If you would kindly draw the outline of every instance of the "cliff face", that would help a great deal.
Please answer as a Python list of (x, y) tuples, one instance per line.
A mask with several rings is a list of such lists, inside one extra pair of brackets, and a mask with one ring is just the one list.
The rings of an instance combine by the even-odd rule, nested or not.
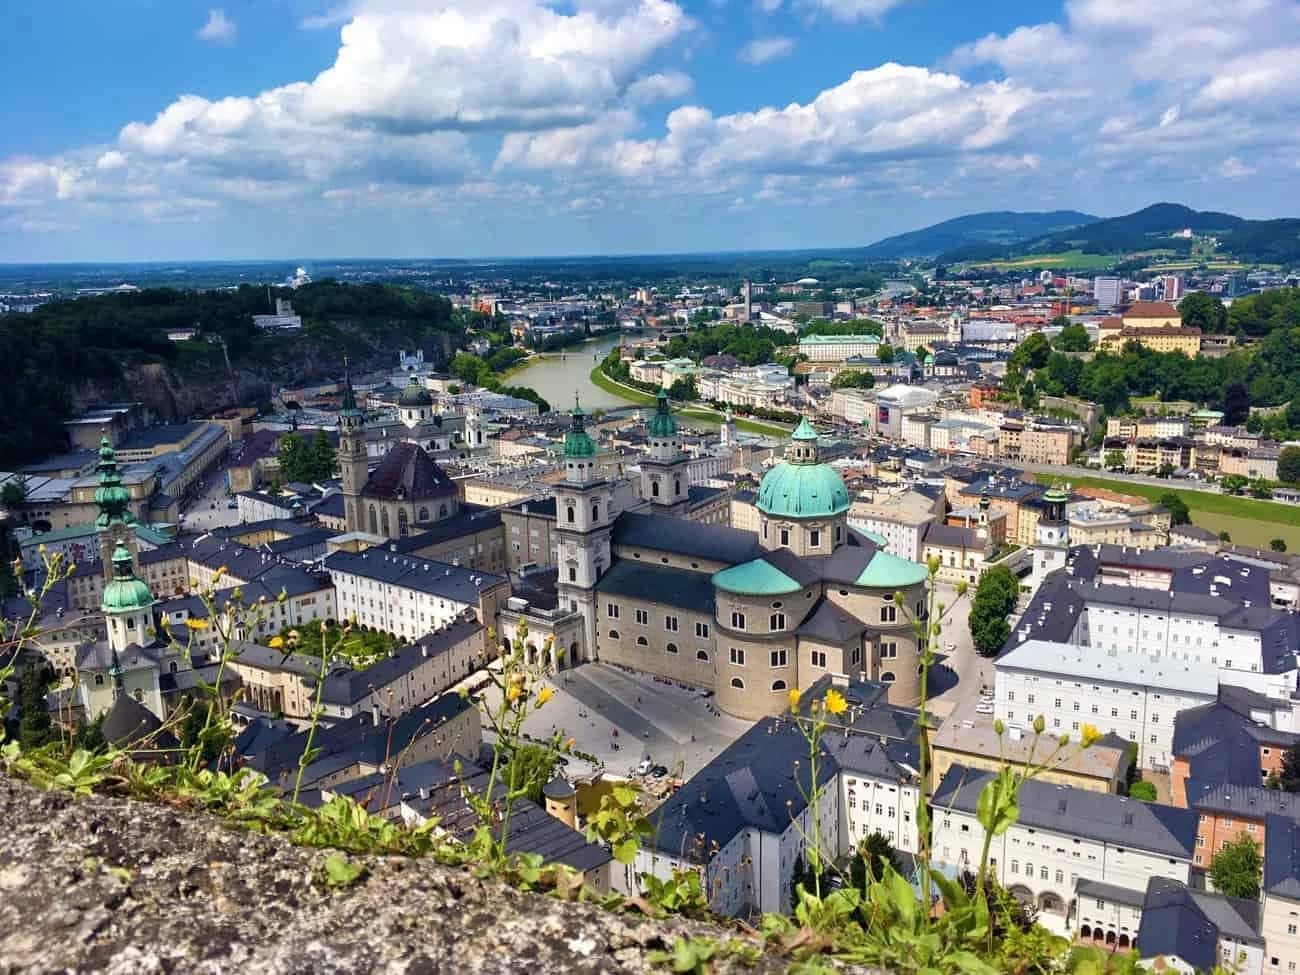
[[(0, 819), (8, 829), (0, 851), (0, 973), (92, 972), (317, 973), (638, 973), (652, 971), (647, 955), (687, 933), (729, 938), (735, 933), (695, 923), (654, 921), (518, 891), (427, 860), (356, 858), (368, 868), (366, 878), (342, 890), (331, 889), (323, 880), (327, 851), (292, 846), (282, 837), (234, 831), (215, 818), (123, 800), (42, 792), (0, 776)], [(782, 971), (780, 960), (767, 958), (746, 973)], [(714, 972), (741, 971), (736, 962), (723, 961)]]

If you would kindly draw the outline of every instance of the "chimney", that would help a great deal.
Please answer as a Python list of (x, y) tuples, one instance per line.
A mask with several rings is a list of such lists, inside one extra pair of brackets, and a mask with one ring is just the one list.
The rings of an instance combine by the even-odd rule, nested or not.
[(376, 703), (372, 703), (371, 708), (371, 712), (372, 726), (377, 727), (381, 724), (381, 714), (379, 705)]

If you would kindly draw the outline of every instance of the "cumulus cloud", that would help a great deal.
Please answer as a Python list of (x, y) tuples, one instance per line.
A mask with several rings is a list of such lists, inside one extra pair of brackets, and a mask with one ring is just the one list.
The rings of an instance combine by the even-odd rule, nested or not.
[(237, 24), (227, 16), (222, 8), (213, 8), (209, 10), (207, 20), (196, 32), (196, 36), (203, 40), (216, 43), (227, 44), (233, 43), (237, 36)]
[(629, 101), (639, 104), (646, 104), (658, 101), (680, 98), (690, 92), (693, 86), (690, 76), (680, 71), (658, 72), (635, 80), (627, 87), (627, 97)]
[(809, 9), (822, 12), (836, 20), (844, 22), (865, 21), (879, 23), (889, 11), (904, 4), (908, 0), (802, 0), (802, 4)]
[(776, 35), (767, 37), (756, 38), (743, 46), (737, 55), (740, 61), (753, 65), (760, 65), (789, 55), (795, 48), (795, 40), (787, 36)]

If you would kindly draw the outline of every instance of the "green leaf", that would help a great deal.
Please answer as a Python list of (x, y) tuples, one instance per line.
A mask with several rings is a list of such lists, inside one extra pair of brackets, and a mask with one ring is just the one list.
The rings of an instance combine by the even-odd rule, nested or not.
[(908, 881), (891, 867), (886, 864), (884, 881), (887, 884), (893, 908), (906, 926), (910, 928), (914, 925), (917, 914), (918, 904), (916, 894)]
[(974, 975), (998, 975), (998, 970), (985, 962), (973, 953), (964, 950), (951, 952), (946, 959), (957, 966), (957, 970)]
[(366, 872), (366, 868), (349, 860), (341, 854), (332, 854), (325, 859), (325, 881), (332, 887), (340, 888), (350, 886), (362, 879)]
[(611, 852), (616, 861), (625, 865), (629, 865), (634, 862), (639, 846), (635, 838), (628, 838), (614, 845)]

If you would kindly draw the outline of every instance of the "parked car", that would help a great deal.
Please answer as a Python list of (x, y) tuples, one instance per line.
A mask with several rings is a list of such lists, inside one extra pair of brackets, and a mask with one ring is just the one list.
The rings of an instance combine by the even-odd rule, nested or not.
[(650, 776), (657, 779), (665, 777), (669, 774), (669, 769), (662, 765), (655, 765), (650, 771)]
[(635, 769), (635, 775), (646, 776), (653, 767), (652, 761), (649, 757), (645, 757)]

